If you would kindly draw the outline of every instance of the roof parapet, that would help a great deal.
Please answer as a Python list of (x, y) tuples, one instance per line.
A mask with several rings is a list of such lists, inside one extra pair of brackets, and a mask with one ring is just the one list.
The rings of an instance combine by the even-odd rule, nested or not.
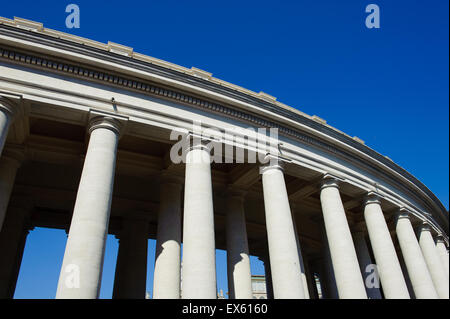
[(270, 95), (262, 91), (261, 91), (256, 95), (260, 98), (269, 102), (274, 102), (276, 101), (276, 97)]
[(22, 18), (14, 17), (14, 23), (17, 27), (31, 31), (42, 31), (43, 27), (43, 24), (38, 22), (36, 22)]
[(125, 56), (132, 57), (133, 55), (133, 48), (119, 44), (112, 42), (108, 41), (107, 47), (110, 52), (118, 54)]
[(316, 115), (314, 115), (310, 118), (317, 122), (322, 124), (326, 124), (327, 122), (327, 121), (320, 117)]
[(354, 136), (353, 139), (354, 140), (362, 144), (365, 144), (364, 140), (363, 140), (356, 136)]
[(203, 79), (210, 80), (212, 76), (212, 73), (196, 68), (195, 67), (191, 67), (190, 73), (195, 76)]

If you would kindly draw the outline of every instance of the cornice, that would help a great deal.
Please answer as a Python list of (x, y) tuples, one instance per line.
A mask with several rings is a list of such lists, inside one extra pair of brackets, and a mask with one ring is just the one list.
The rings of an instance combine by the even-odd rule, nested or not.
[(63, 62), (57, 59), (50, 57), (46, 57), (35, 54), (28, 54), (12, 49), (6, 49), (0, 45), (0, 60), (7, 60), (13, 62), (20, 63), (47, 70), (90, 80), (99, 81), (109, 85), (116, 85), (126, 89), (133, 89), (145, 94), (145, 93), (162, 98), (172, 100), (225, 115), (241, 121), (262, 127), (271, 128), (277, 128), (281, 134), (292, 137), (335, 154), (347, 154), (336, 148), (303, 133), (300, 133), (292, 129), (248, 112), (239, 110), (187, 94), (143, 81), (115, 74), (112, 72), (105, 72), (99, 71), (91, 67), (84, 67), (71, 63)]

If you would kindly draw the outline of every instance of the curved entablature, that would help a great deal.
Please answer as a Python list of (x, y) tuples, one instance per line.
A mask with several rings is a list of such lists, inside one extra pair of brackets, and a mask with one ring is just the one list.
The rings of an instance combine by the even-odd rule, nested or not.
[[(275, 127), (279, 129), (280, 134), (314, 146), (336, 155), (350, 160), (359, 166), (365, 166), (389, 179), (399, 187), (419, 198), (420, 207), (415, 207), (419, 213), (424, 213), (434, 215), (444, 228), (448, 227), (448, 212), (431, 191), (409, 173), (388, 159), (368, 147), (358, 138), (353, 138), (327, 125), (325, 121), (315, 116), (309, 116), (277, 101), (274, 97), (262, 92), (256, 93), (217, 79), (207, 72), (194, 68), (188, 69), (134, 52), (132, 48), (112, 43), (104, 44), (45, 28), (39, 23), (17, 18), (13, 20), (0, 18), (0, 59), (4, 61), (23, 64), (89, 80), (99, 81), (103, 83), (154, 95), (194, 106), (261, 127)], [(148, 74), (153, 76), (147, 79)]]

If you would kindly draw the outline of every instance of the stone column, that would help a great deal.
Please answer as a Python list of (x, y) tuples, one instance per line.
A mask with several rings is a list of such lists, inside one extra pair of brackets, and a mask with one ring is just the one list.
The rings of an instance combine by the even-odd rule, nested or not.
[(119, 247), (115, 275), (113, 295), (113, 299), (144, 299), (146, 292), (147, 264), (148, 236), (148, 221), (134, 216), (129, 217), (125, 215), (119, 237)]
[(355, 249), (343, 205), (340, 197), (338, 180), (330, 175), (326, 175), (322, 181), (320, 197), (327, 239), (332, 261), (333, 268), (340, 299), (366, 299), (367, 297), (363, 280), (360, 270)]
[(409, 213), (405, 211), (401, 211), (397, 214), (396, 221), (396, 231), (398, 240), (406, 267), (416, 298), (421, 299), (437, 299), (438, 296), (421, 250), (412, 226)]
[(213, 198), (210, 161), (210, 149), (204, 145), (198, 143), (194, 143), (193, 147), (189, 148), (186, 155), (185, 189), (184, 206), (183, 235), (182, 283), (181, 286), (183, 299), (217, 299), (216, 276), (215, 253), (215, 240)]
[(30, 205), (24, 205), (21, 203), (17, 203), (17, 205), (11, 204), (8, 209), (5, 220), (3, 229), (0, 232), (0, 299), (13, 298), (23, 253), (27, 236), (29, 232), (28, 225), (28, 221), (30, 217), (31, 209)]
[(400, 264), (405, 281), (407, 286), (408, 292), (410, 296), (410, 299), (417, 299), (417, 298), (414, 292), (413, 286), (411, 282), (403, 256), (400, 248), (398, 247), (396, 247), (396, 252), (399, 259)]
[(121, 123), (117, 120), (107, 117), (94, 117), (89, 124), (89, 131), (91, 135), (83, 168), (64, 256), (63, 263), (59, 279), (56, 298), (61, 299), (92, 299), (98, 297), (100, 288), (105, 246), (108, 229), (110, 211), (114, 180), (117, 147)]
[(365, 232), (361, 230), (353, 232), (353, 237), (360, 267), (361, 272), (363, 276), (367, 294), (369, 299), (382, 299), (379, 287), (379, 281), (378, 276), (373, 272), (377, 270), (372, 268), (372, 266), (374, 263), (371, 258), (365, 237)]
[(318, 299), (318, 294), (316, 284), (315, 285), (314, 273), (311, 268), (309, 258), (308, 259), (304, 258), (304, 263), (306, 279), (307, 281), (308, 295), (310, 299)]
[(447, 275), (437, 250), (431, 233), (431, 229), (428, 224), (424, 223), (419, 229), (419, 243), (424, 257), (429, 270), (437, 293), (440, 299), (449, 299), (449, 279)]
[(443, 236), (439, 236), (436, 240), (436, 247), (440, 256), (445, 270), (446, 270), (447, 276), (449, 275), (449, 255), (443, 238), (441, 237)]
[(182, 218), (181, 211), (182, 181), (174, 178), (163, 176), (160, 189), (160, 202), (158, 218), (157, 239), (156, 245), (153, 296), (154, 299), (180, 299), (181, 255), (181, 250), (180, 246), (181, 240), (181, 224)]
[(323, 263), (320, 268), (322, 274), (321, 278), (322, 290), (322, 294), (324, 299), (339, 299), (339, 296), (335, 278), (331, 256), (325, 229), (322, 225), (321, 237), (323, 245), (321, 253), (322, 257)]
[(3, 154), (0, 158), (0, 230), (1, 230), (11, 194), (13, 188), (16, 175), (17, 171), (23, 160), (25, 155), (23, 147), (19, 146), (14, 146), (12, 147), (8, 147), (4, 150)]
[(304, 292), (305, 299), (311, 299), (309, 291), (309, 286), (306, 269), (304, 259), (304, 255), (303, 255), (301, 246), (299, 240), (297, 235), (297, 237), (298, 251), (300, 264), (300, 268), (302, 279), (303, 284)]
[(381, 207), (381, 203), (379, 197), (374, 193), (369, 193), (365, 200), (364, 207), (364, 216), (370, 240), (382, 286), (384, 295), (386, 299), (409, 299), (410, 297), (397, 254), (387, 225)]
[(274, 296), (277, 299), (303, 299), (305, 298), (298, 251), (290, 207), (282, 167), (277, 163), (271, 163), (261, 168), (265, 210), (266, 223), (269, 251), (271, 271)]
[[(292, 210), (292, 217), (294, 229), (294, 231), (297, 247), (298, 257), (299, 255), (300, 268), (304, 292), (305, 299), (310, 299), (310, 296), (308, 286), (308, 282), (306, 274), (305, 265), (301, 246), (299, 238), (299, 235), (296, 222), (295, 216)], [(294, 205), (296, 204), (292, 204), (294, 210)]]
[(1, 156), (4, 146), (9, 130), (11, 123), (16, 112), (16, 105), (15, 105), (7, 99), (2, 97), (0, 97), (0, 154)]
[(244, 207), (244, 192), (234, 189), (229, 189), (227, 204), (226, 229), (227, 261), (228, 286), (230, 299), (252, 299), (252, 288), (249, 252)]

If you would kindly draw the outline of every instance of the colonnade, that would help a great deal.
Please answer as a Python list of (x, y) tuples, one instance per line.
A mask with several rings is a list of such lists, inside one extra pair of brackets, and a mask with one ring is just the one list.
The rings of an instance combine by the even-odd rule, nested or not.
[[(188, 148), (184, 179), (184, 200), (182, 199), (183, 181), (163, 174), (158, 222), (154, 285), (154, 298), (216, 298), (215, 234), (210, 154), (208, 146), (200, 142)], [(56, 294), (56, 298), (97, 298), (99, 294), (106, 238), (108, 231), (118, 142), (123, 122), (113, 116), (94, 116), (89, 123), (90, 138), (78, 190)], [(370, 264), (372, 254), (377, 267), (384, 298), (410, 298), (406, 282), (388, 225), (382, 210), (380, 194), (368, 192), (361, 210), (371, 249), (370, 254), (364, 233), (352, 234), (340, 193), (340, 179), (327, 173), (322, 180), (320, 188), (320, 201), (333, 275), (339, 298), (381, 298), (380, 290), (370, 290), (367, 286), (367, 277), (363, 267)], [(275, 157), (276, 161), (269, 161), (261, 169), (271, 280), (274, 298), (304, 299), (309, 296), (299, 239), (291, 211), (283, 170), (283, 161)], [(421, 226), (416, 237), (409, 211), (398, 208), (395, 231), (416, 298), (449, 298), (448, 252), (442, 239), (434, 240), (430, 227), (426, 224)], [(228, 278), (231, 298), (251, 298), (251, 276), (244, 207), (243, 203), (245, 192), (230, 186), (226, 220)], [(113, 297), (122, 298), (143, 298), (145, 293), (147, 230), (144, 222), (132, 218), (124, 223), (121, 235)], [(3, 220), (19, 161), (10, 159), (5, 152), (0, 161), (0, 228)], [(0, 153), (4, 144), (12, 116), (11, 105), (0, 103)], [(181, 241), (183, 246), (181, 262)]]

